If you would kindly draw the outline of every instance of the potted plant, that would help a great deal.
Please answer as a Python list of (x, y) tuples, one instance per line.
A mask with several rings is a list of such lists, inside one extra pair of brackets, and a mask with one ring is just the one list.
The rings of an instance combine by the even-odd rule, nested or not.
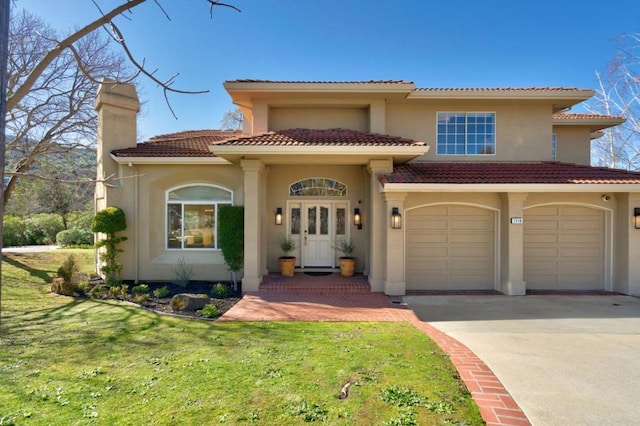
[(355, 250), (355, 246), (352, 239), (341, 239), (336, 242), (336, 249), (344, 255), (339, 258), (340, 262), (341, 275), (345, 277), (350, 277), (354, 275), (356, 260), (352, 255)]
[(280, 243), (280, 249), (284, 252), (284, 256), (280, 256), (279, 260), (281, 275), (287, 277), (292, 277), (294, 274), (296, 260), (295, 256), (290, 256), (289, 254), (296, 249), (296, 244), (294, 240), (286, 236), (282, 236)]

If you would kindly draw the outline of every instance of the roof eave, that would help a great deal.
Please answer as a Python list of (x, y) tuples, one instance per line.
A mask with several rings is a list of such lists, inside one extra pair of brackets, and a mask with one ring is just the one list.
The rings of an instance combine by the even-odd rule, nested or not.
[(407, 94), (415, 90), (415, 84), (411, 82), (376, 83), (377, 82), (350, 83), (328, 82), (330, 83), (316, 82), (248, 82), (228, 81), (223, 83), (225, 90), (229, 93), (294, 93), (298, 92), (317, 93), (406, 93)]
[(640, 192), (640, 184), (622, 184), (618, 183), (610, 184), (581, 184), (577, 183), (571, 184), (501, 184), (446, 184), (424, 183), (383, 183), (381, 192), (494, 192), (532, 192), (536, 193), (547, 192), (567, 192), (582, 193), (587, 192), (591, 193), (604, 192)]
[(582, 126), (587, 127), (593, 132), (617, 126), (624, 123), (626, 119), (609, 118), (603, 119), (594, 118), (588, 119), (583, 118), (581, 119), (577, 118), (571, 119), (558, 119), (554, 118), (552, 121), (552, 126), (571, 126), (580, 127)]
[(119, 164), (131, 165), (136, 164), (152, 164), (159, 165), (163, 164), (170, 165), (216, 165), (231, 164), (230, 162), (220, 157), (152, 157), (138, 156), (134, 157), (118, 156), (110, 154), (111, 158)]

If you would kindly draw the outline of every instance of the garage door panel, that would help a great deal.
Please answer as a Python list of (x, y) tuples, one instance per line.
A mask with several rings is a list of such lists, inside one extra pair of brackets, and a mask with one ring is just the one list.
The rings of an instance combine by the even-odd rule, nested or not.
[(554, 233), (553, 234), (535, 233), (525, 232), (524, 236), (527, 241), (531, 244), (553, 244), (557, 243), (558, 239), (558, 235)]
[(602, 236), (600, 233), (582, 234), (568, 233), (560, 235), (559, 243), (564, 244), (597, 244), (599, 245), (602, 240)]
[[(528, 289), (541, 290), (602, 290), (604, 286), (604, 223), (605, 215), (603, 211), (581, 206), (558, 205), (533, 208), (525, 211), (524, 248), (524, 278)], [(556, 215), (552, 215), (555, 209)]]
[(416, 219), (411, 221), (409, 225), (407, 225), (407, 229), (411, 231), (429, 231), (446, 229), (447, 225), (447, 221), (443, 219), (444, 220), (434, 220), (436, 219), (426, 220)]
[(426, 258), (443, 257), (447, 256), (447, 249), (442, 247), (417, 247), (412, 250), (411, 256), (408, 256), (408, 259), (413, 259), (418, 260)]
[(548, 258), (546, 257), (556, 258), (559, 250), (557, 248), (537, 247), (526, 247), (524, 250), (524, 256), (534, 258)]
[(535, 220), (527, 217), (527, 228), (529, 232), (551, 231), (555, 232), (558, 228), (558, 224), (555, 222), (549, 221)]
[(407, 236), (407, 277), (406, 284), (408, 290), (462, 290), (493, 289), (495, 278), (495, 212), (488, 210), (469, 206), (447, 205), (440, 205), (411, 210), (407, 214), (408, 229)]
[(580, 258), (587, 258), (594, 262), (598, 262), (602, 256), (602, 251), (600, 247), (586, 247), (581, 246), (577, 247), (563, 247), (559, 249), (559, 255), (565, 258), (577, 257)]

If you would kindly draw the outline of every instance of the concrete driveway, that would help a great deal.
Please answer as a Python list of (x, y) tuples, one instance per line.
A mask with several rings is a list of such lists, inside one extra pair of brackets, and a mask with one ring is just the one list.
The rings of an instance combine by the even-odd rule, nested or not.
[(640, 424), (640, 299), (626, 296), (611, 295), (585, 296), (544, 296), (516, 297), (504, 296), (408, 296), (403, 299), (420, 318), (466, 345), (489, 366), (511, 394), (534, 425), (623, 425)]

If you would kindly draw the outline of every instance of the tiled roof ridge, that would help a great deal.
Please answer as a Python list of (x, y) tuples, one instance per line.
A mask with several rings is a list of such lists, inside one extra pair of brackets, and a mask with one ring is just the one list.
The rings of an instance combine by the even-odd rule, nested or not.
[(252, 83), (295, 84), (413, 84), (413, 82), (408, 80), (364, 80), (344, 81), (340, 81), (300, 80), (277, 80), (255, 79), (238, 79), (234, 80), (229, 80), (224, 83)]
[(534, 86), (528, 87), (483, 87), (439, 88), (435, 87), (429, 88), (416, 88), (415, 91), (440, 91), (453, 92), (457, 91), (466, 92), (495, 91), (570, 91), (591, 90), (589, 89), (581, 89), (576, 87), (546, 86), (542, 86), (538, 87)]
[(233, 136), (240, 133), (240, 130), (226, 129), (202, 129), (198, 130), (187, 130), (163, 134), (153, 136), (143, 143), (154, 142), (172, 140), (179, 140), (197, 137), (202, 137), (226, 135)]
[(342, 128), (319, 129), (297, 128), (292, 128), (247, 135), (242, 135), (224, 140), (221, 144), (230, 144), (248, 142), (271, 144), (269, 145), (287, 143), (308, 144), (325, 142), (329, 140), (334, 144), (344, 144), (349, 142), (361, 144), (366, 143), (366, 139), (371, 139), (370, 142), (374, 144), (380, 144), (380, 140), (390, 143), (409, 145), (426, 145), (422, 142), (397, 136)]
[(547, 161), (517, 161), (495, 162), (464, 162), (414, 162), (397, 166), (392, 173), (381, 175), (378, 180), (383, 184), (390, 183), (443, 184), (616, 184), (640, 184), (640, 172), (581, 164)]
[(554, 119), (624, 119), (624, 117), (616, 115), (611, 115), (592, 113), (573, 113), (562, 112), (556, 113), (553, 116)]

